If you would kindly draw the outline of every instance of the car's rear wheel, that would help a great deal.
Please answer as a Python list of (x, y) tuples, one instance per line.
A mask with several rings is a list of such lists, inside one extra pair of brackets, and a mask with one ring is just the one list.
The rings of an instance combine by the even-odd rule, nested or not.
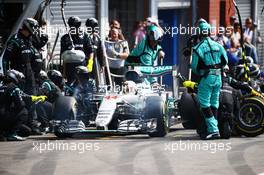
[(264, 129), (263, 125), (264, 123), (264, 102), (262, 98), (258, 97), (252, 97), (244, 100), (241, 105), (238, 117), (236, 120), (237, 128), (238, 132), (245, 136), (250, 137), (254, 137), (259, 135), (263, 133)]

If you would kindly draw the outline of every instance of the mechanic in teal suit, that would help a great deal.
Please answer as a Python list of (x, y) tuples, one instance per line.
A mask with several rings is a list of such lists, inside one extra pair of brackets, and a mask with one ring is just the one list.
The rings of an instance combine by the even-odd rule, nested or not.
[[(163, 58), (165, 54), (164, 53), (160, 44), (161, 41), (163, 36), (163, 32), (161, 28), (157, 26), (153, 25), (149, 25), (151, 26), (147, 26), (147, 34), (145, 38), (141, 40), (141, 42), (132, 50), (130, 54), (126, 60), (126, 64), (135, 63), (144, 66), (155, 66), (155, 62), (157, 61), (157, 58)], [(156, 83), (156, 79), (154, 78), (148, 78), (147, 82), (151, 84), (152, 84)]]
[(202, 139), (212, 139), (219, 138), (218, 122), (216, 118), (217, 116), (217, 110), (219, 106), (219, 96), (222, 83), (221, 75), (223, 67), (227, 64), (228, 60), (227, 55), (225, 49), (221, 45), (209, 38), (210, 30), (210, 25), (205, 21), (201, 21), (198, 25), (201, 41), (193, 48), (192, 63), (191, 65), (192, 71), (200, 76), (200, 82), (198, 86), (198, 97), (207, 128), (207, 132), (202, 137)]

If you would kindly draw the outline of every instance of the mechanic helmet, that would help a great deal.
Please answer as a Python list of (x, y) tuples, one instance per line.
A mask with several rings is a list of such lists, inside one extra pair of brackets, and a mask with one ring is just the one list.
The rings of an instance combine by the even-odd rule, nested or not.
[(161, 42), (163, 37), (163, 33), (160, 28), (154, 25), (150, 25), (152, 26), (148, 26), (147, 29), (147, 37), (150, 41)]
[(159, 25), (158, 19), (157, 18), (149, 17), (147, 19), (146, 17), (147, 25), (148, 26), (154, 25), (157, 26)]
[(10, 70), (8, 70), (6, 74), (7, 79), (12, 82), (18, 85), (19, 84), (24, 81), (25, 77), (24, 74), (16, 70), (12, 69)]
[(47, 73), (43, 70), (42, 70), (39, 72), (39, 76), (41, 80), (47, 80), (48, 78), (48, 77)]
[(72, 16), (68, 19), (68, 23), (69, 27), (73, 27), (78, 28), (81, 26), (81, 19), (77, 16)]
[(27, 29), (31, 35), (37, 35), (39, 31), (38, 32), (39, 28), (39, 25), (37, 21), (35, 19), (31, 18), (28, 18), (24, 20), (22, 24), (22, 28)]
[(88, 18), (86, 21), (85, 25), (87, 26), (85, 27), (91, 27), (93, 29), (96, 27), (98, 27), (98, 20), (94, 18)]
[(200, 34), (204, 35), (208, 35), (210, 31), (211, 27), (209, 23), (208, 24), (205, 20), (201, 20), (198, 24), (198, 28), (200, 29), (199, 33), (200, 31)]
[(77, 79), (80, 83), (85, 82), (88, 80), (89, 80), (89, 72), (87, 67), (85, 66), (78, 66), (75, 68), (76, 72), (75, 74)]
[(260, 72), (259, 65), (255, 64), (250, 64), (249, 67), (249, 71), (250, 77), (254, 78), (258, 78), (260, 76)]
[(64, 84), (64, 80), (62, 75), (61, 72), (60, 72), (56, 70), (51, 70), (47, 72), (48, 78), (57, 86), (61, 88), (62, 88)]
[(34, 35), (32, 38), (32, 43), (35, 48), (39, 50), (40, 49), (46, 45), (48, 41), (48, 35), (44, 33), (40, 32), (42, 34), (38, 35)]
[[(234, 71), (234, 78), (238, 80), (243, 80), (243, 77), (244, 79), (246, 73), (246, 69), (244, 65), (240, 64), (240, 65), (235, 66)], [(248, 65), (249, 70), (248, 72), (248, 76), (254, 78), (258, 78), (260, 74), (260, 71), (258, 65), (254, 64), (249, 64), (251, 65)]]
[[(253, 58), (249, 56), (246, 56), (246, 61), (245, 62), (249, 64), (253, 64), (254, 62)], [(237, 64), (244, 64), (244, 60), (243, 59), (239, 59)]]

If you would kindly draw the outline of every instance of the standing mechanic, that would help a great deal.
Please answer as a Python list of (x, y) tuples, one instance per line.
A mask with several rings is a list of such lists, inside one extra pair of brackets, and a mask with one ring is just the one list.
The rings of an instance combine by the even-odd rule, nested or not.
[[(68, 19), (68, 24), (70, 28), (69, 35), (68, 33), (62, 36), (61, 39), (61, 49), (60, 53), (62, 58), (64, 52), (71, 49), (80, 50), (84, 52), (85, 56), (85, 63), (80, 63), (82, 64), (88, 65), (88, 61), (92, 56), (92, 48), (89, 40), (88, 37), (85, 37), (85, 33), (81, 29), (81, 19), (77, 16), (73, 16)], [(71, 62), (73, 63), (69, 63), (65, 64), (64, 71), (64, 75), (66, 76), (68, 83), (72, 83), (75, 79), (74, 75), (75, 67), (81, 64), (77, 62)]]
[[(147, 29), (147, 34), (145, 38), (141, 40), (141, 42), (132, 50), (130, 54), (126, 60), (127, 63), (135, 63), (148, 66), (154, 66), (157, 59), (158, 58), (163, 58), (165, 54), (164, 53), (160, 45), (161, 39), (162, 41), (163, 34), (162, 30), (158, 27), (154, 25), (150, 25)], [(156, 79), (152, 78), (149, 78), (148, 81), (151, 84), (156, 83)]]
[[(98, 87), (99, 83), (99, 73), (96, 67), (100, 67), (100, 72), (102, 72), (104, 71), (104, 67), (105, 65), (103, 59), (104, 55), (103, 54), (103, 50), (102, 43), (101, 39), (99, 35), (99, 29), (98, 20), (94, 18), (88, 18), (85, 24), (87, 28), (87, 31), (90, 31), (92, 32), (90, 33), (87, 32), (87, 36), (89, 39), (91, 43), (92, 47), (92, 51), (93, 55), (92, 56), (88, 61), (87, 67), (89, 72), (90, 72), (92, 78), (96, 80), (96, 84)], [(100, 64), (98, 65), (94, 64), (96, 63)]]
[(201, 21), (198, 25), (200, 30), (201, 40), (193, 49), (193, 58), (191, 66), (194, 73), (199, 75), (201, 78), (198, 88), (198, 97), (200, 105), (202, 109), (203, 116), (205, 117), (205, 121), (207, 128), (207, 133), (202, 136), (202, 139), (212, 139), (219, 138), (219, 134), (218, 123), (216, 118), (217, 114), (217, 110), (219, 106), (219, 97), (220, 91), (222, 84), (221, 73), (222, 69), (227, 63), (227, 57), (226, 52), (222, 46), (216, 42), (210, 39), (209, 35), (210, 31), (210, 25), (205, 21)]
[(29, 18), (28, 18), (23, 21), (22, 27), (18, 32), (18, 33), (14, 35), (9, 39), (3, 58), (3, 62), (4, 74), (9, 68), (17, 70), (21, 72), (25, 75), (25, 79), (24, 88), (25, 93), (30, 94), (34, 94), (36, 93), (35, 84), (35, 80), (34, 73), (32, 69), (31, 61), (33, 60), (34, 54), (31, 48), (33, 47), (32, 45), (31, 38), (33, 35), (37, 35), (39, 31), (39, 27), (38, 23), (35, 19)]
[[(8, 40), (7, 47), (4, 54), (3, 59), (3, 64), (4, 72), (5, 74), (9, 68), (14, 69), (21, 72), (25, 75), (25, 81), (22, 85), (22, 88), (25, 93), (31, 95), (36, 95), (36, 83), (32, 66), (32, 64), (35, 54), (32, 48), (34, 47), (32, 44), (32, 37), (39, 34), (39, 24), (34, 18), (28, 18), (23, 21), (22, 28)], [(28, 110), (31, 108), (30, 113), (29, 124), (32, 129), (33, 133), (39, 134), (37, 121), (37, 115), (35, 109), (31, 107), (31, 102), (26, 100), (26, 106)]]

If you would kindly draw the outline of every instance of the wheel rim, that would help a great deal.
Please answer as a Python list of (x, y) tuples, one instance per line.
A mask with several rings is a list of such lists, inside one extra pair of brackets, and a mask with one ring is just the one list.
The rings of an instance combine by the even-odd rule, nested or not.
[(250, 104), (245, 104), (241, 109), (240, 111), (239, 120), (244, 126), (249, 127), (255, 127), (260, 124), (262, 123), (263, 119), (263, 113), (261, 107), (255, 104), (249, 103)]

